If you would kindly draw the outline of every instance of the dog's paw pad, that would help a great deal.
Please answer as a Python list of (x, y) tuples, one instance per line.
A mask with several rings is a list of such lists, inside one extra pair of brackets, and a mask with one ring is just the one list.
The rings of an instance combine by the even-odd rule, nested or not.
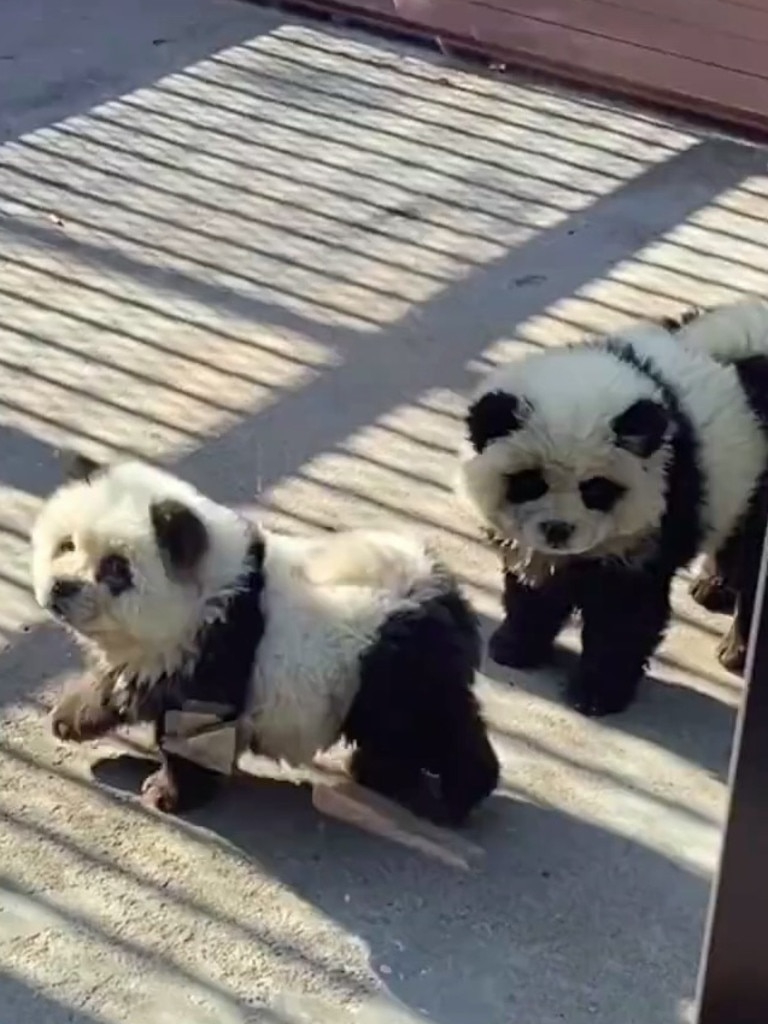
[(144, 806), (167, 813), (173, 812), (178, 807), (178, 791), (165, 770), (161, 769), (146, 778), (141, 789), (141, 801)]

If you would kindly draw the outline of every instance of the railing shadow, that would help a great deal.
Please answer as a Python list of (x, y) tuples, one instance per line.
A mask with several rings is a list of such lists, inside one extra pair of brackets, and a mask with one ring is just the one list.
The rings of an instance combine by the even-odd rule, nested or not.
[(40, 992), (38, 988), (6, 971), (0, 971), (0, 1000), (3, 1014), (9, 1022), (25, 1022), (25, 1024), (103, 1024), (103, 1018), (69, 1006)]
[[(463, 1024), (479, 1012), (488, 1024), (506, 1024), (511, 1019), (552, 1021), (571, 993), (578, 991), (593, 1013), (611, 1019), (610, 1001), (617, 981), (628, 1004), (636, 999), (654, 1019), (673, 1020), (680, 993), (689, 991), (697, 951), (682, 944), (673, 960), (666, 953), (663, 983), (644, 993), (644, 971), (658, 971), (656, 934), (701, 927), (707, 882), (658, 853), (554, 808), (534, 806), (507, 790), (495, 795), (473, 825), (470, 837), (485, 849), (481, 869), (467, 875), (332, 820), (319, 820), (306, 786), (243, 775), (213, 805), (190, 816), (188, 825), (169, 819), (162, 827), (182, 828), (193, 846), (214, 842), (224, 870), (228, 859), (243, 857), (363, 942), (371, 970), (399, 1001), (441, 1024)], [(139, 904), (158, 885), (132, 868), (88, 851), (84, 838), (64, 838), (61, 852), (93, 872), (119, 873)], [(150, 764), (135, 757), (111, 759), (94, 765), (97, 777), (122, 801), (122, 793), (134, 791)], [(192, 910), (200, 927), (212, 919), (243, 938), (251, 927), (219, 918), (214, 901), (190, 904), (182, 880), (163, 887), (162, 898)], [(85, 916), (64, 912), (106, 945), (116, 942), (133, 958), (146, 956), (141, 949)], [(557, 961), (557, 984), (541, 1005), (542, 992), (526, 982), (543, 956)], [(54, 850), (62, 840), (56, 828), (37, 826), (38, 841)], [(253, 932), (248, 941), (274, 948), (279, 936)], [(635, 914), (636, 907), (656, 906), (654, 917)], [(178, 963), (168, 963), (169, 977), (178, 976)], [(589, 957), (574, 955), (587, 944)], [(628, 959), (637, 969), (626, 972)]]

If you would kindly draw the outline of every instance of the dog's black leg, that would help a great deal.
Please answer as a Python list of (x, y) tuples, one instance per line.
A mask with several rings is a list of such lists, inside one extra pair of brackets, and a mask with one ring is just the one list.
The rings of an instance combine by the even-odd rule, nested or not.
[(707, 564), (692, 582), (688, 592), (696, 603), (710, 612), (724, 614), (730, 614), (734, 612), (736, 603), (736, 592), (719, 569), (716, 560), (711, 564)]
[(670, 579), (650, 572), (604, 568), (585, 575), (581, 600), (583, 618), (582, 635), (582, 654), (578, 665), (569, 682), (568, 695), (570, 704), (585, 715), (596, 717), (623, 711), (632, 703), (648, 662), (662, 639), (670, 617)]
[(361, 745), (353, 752), (349, 765), (350, 774), (361, 785), (376, 791), (392, 799), (405, 804), (411, 804), (419, 798), (422, 780), (420, 759), (387, 748), (386, 742), (379, 745), (366, 743)]
[(761, 563), (768, 511), (768, 482), (763, 481), (753, 500), (741, 532), (736, 564), (732, 572), (736, 590), (736, 606), (730, 630), (718, 646), (717, 657), (721, 664), (728, 670), (737, 674), (744, 671)]
[(397, 800), (421, 814), (437, 820), (459, 823), (497, 786), (499, 766), (473, 691), (475, 671), (480, 661), (480, 638), (475, 613), (459, 593), (439, 594), (420, 607), (402, 610), (385, 622), (375, 642), (361, 658), (359, 688), (343, 727), (344, 736), (357, 745), (350, 767), (356, 781)]
[(744, 555), (744, 545), (751, 515), (758, 513), (754, 503), (745, 522), (741, 523), (714, 554), (707, 557), (697, 577), (693, 582), (689, 591), (693, 599), (701, 606), (712, 612), (727, 614), (733, 613), (735, 609)]
[(555, 641), (574, 607), (573, 595), (567, 571), (562, 571), (551, 576), (535, 587), (522, 582), (511, 572), (505, 572), (503, 604), (506, 618), (491, 636), (488, 653), (496, 663), (515, 669), (537, 668), (551, 659)]
[(443, 810), (443, 821), (450, 825), (462, 825), (469, 816), (473, 808), (492, 793), (498, 785), (501, 765), (489, 739), (488, 730), (473, 692), (468, 689), (455, 691), (450, 705), (446, 704), (439, 731), (433, 737), (430, 768), (439, 779)]
[(146, 778), (142, 786), (142, 802), (147, 806), (169, 813), (186, 811), (205, 804), (216, 795), (226, 777), (163, 748), (166, 721), (164, 712), (155, 721), (155, 736), (161, 759), (160, 767)]
[(214, 797), (222, 785), (223, 776), (174, 754), (161, 753), (161, 767), (145, 779), (142, 788), (142, 801), (145, 805), (167, 813), (179, 813), (196, 808), (206, 803)]

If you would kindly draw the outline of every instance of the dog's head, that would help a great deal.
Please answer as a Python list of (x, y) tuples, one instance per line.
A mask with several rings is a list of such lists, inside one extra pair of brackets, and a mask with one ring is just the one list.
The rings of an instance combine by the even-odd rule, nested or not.
[(493, 372), (471, 402), (466, 420), (468, 438), (462, 455), (459, 486), (465, 497), (494, 532), (524, 549), (555, 558), (611, 552), (620, 553), (659, 525), (666, 503), (666, 469), (674, 424), (653, 383), (602, 345), (584, 345), (534, 354)]
[(194, 629), (206, 597), (236, 576), (247, 544), (244, 525), (234, 513), (208, 500), (188, 484), (156, 468), (135, 461), (101, 466), (80, 456), (70, 457), (66, 481), (46, 502), (32, 531), (33, 584), (37, 602), (72, 630), (107, 651), (177, 644)]

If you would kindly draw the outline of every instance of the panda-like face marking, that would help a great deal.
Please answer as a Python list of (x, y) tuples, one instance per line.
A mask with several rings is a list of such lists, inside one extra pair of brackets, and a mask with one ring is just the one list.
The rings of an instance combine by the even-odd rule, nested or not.
[(78, 523), (70, 532), (50, 538), (44, 551), (38, 550), (36, 592), (39, 603), (61, 621), (87, 636), (124, 629), (136, 637), (141, 631), (135, 613), (146, 599), (149, 591), (159, 594), (165, 591), (171, 600), (171, 589), (178, 588), (186, 571), (191, 571), (205, 548), (204, 528), (189, 510), (176, 503), (169, 509), (166, 502), (145, 507), (145, 529), (134, 534), (130, 528), (122, 529), (117, 521), (110, 523)]
[(603, 388), (590, 391), (589, 380), (575, 380), (584, 366), (601, 359), (594, 369), (609, 376), (617, 361), (609, 356), (568, 352), (556, 355), (534, 356), (511, 370), (525, 382), (528, 367), (562, 364), (560, 377), (544, 380), (543, 373), (529, 392), (517, 393), (496, 387), (479, 396), (467, 412), (468, 454), (462, 464), (461, 488), (494, 532), (524, 549), (557, 558), (562, 557), (621, 552), (658, 527), (665, 507), (666, 469), (671, 424), (666, 410), (655, 397), (631, 395), (634, 377), (626, 382), (623, 366), (618, 368), (619, 383), (625, 386), (626, 397)]
[(196, 572), (208, 548), (206, 525), (182, 500), (155, 492), (117, 470), (103, 469), (77, 461), (65, 485), (50, 498), (33, 530), (33, 579), (36, 599), (41, 606), (81, 636), (119, 647), (161, 642), (181, 631), (196, 602)]
[[(602, 541), (604, 532), (601, 528), (601, 517), (609, 516), (626, 492), (625, 485), (606, 476), (598, 475), (579, 481), (575, 487), (558, 487), (557, 480), (562, 484), (565, 476), (540, 467), (520, 470), (506, 476), (506, 504), (512, 508), (514, 517), (519, 524), (527, 546), (544, 553), (555, 555), (585, 553)], [(555, 478), (551, 486), (550, 476)]]
[(580, 483), (579, 489), (585, 508), (594, 511), (608, 513), (614, 508), (625, 492), (625, 486), (605, 476), (594, 476)]
[[(583, 504), (588, 510), (606, 513), (610, 512), (625, 492), (625, 486), (604, 476), (593, 476), (579, 484), (579, 490)], [(507, 499), (511, 504), (519, 505), (539, 500), (547, 494), (549, 487), (543, 471), (539, 469), (529, 469), (520, 471), (507, 477), (506, 488)]]
[(46, 597), (42, 603), (56, 617), (73, 626), (87, 631), (89, 624), (99, 617), (104, 606), (115, 602), (134, 586), (134, 572), (129, 557), (118, 551), (93, 552), (93, 545), (89, 545), (80, 550), (74, 537), (65, 537), (56, 545), (51, 566), (51, 575)]

